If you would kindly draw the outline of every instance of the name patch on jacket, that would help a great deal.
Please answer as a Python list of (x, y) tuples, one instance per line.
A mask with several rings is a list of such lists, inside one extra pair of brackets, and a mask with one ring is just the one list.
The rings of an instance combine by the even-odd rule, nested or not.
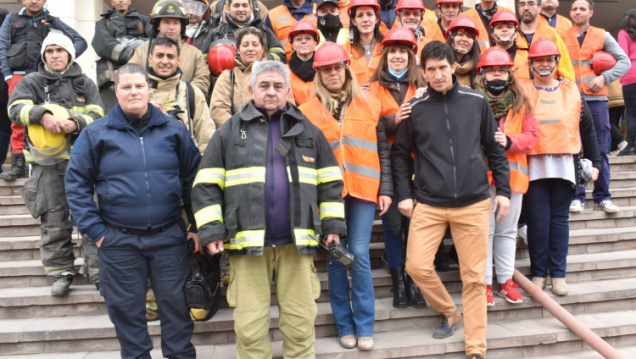
[(310, 163), (315, 163), (315, 159), (314, 158), (303, 155), (302, 156), (303, 161)]

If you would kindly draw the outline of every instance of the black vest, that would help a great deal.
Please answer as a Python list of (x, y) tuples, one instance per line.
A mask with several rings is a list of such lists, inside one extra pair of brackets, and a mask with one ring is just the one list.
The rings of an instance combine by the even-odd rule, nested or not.
[(30, 24), (30, 16), (13, 13), (10, 17), (11, 46), (7, 52), (7, 57), (9, 61), (9, 66), (11, 70), (18, 71), (27, 67), (31, 60), (37, 63), (41, 62), (41, 46), (44, 40), (52, 28), (57, 29), (56, 18), (47, 13), (43, 19), (33, 22), (34, 26)]

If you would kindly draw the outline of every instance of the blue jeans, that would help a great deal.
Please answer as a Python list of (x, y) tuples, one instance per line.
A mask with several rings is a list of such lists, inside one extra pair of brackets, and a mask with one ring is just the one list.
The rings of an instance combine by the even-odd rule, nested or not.
[(398, 208), (398, 201), (394, 201), (391, 205), (386, 213), (382, 216), (382, 220), (384, 236), (385, 250), (387, 257), (389, 268), (398, 268), (404, 265), (403, 242), (403, 236), (408, 242), (408, 234), (410, 222), (409, 218), (401, 214)]
[(564, 278), (566, 271), (566, 260), (569, 247), (569, 209), (574, 193), (573, 183), (562, 179), (552, 178), (531, 181), (528, 190), (523, 199), (523, 208), (526, 217), (529, 253), (531, 262), (531, 274), (536, 277), (547, 277), (548, 271), (553, 278)]
[(349, 293), (349, 282), (346, 267), (336, 260), (328, 257), (329, 295), (334, 319), (340, 337), (353, 334), (359, 337), (370, 337), (373, 333), (375, 317), (375, 310), (374, 303), (375, 297), (371, 274), (369, 247), (376, 205), (375, 203), (348, 196), (344, 199), (345, 203), (347, 230), (347, 237), (343, 237), (340, 241), (355, 257), (351, 267), (352, 276), (351, 299)]
[[(609, 110), (607, 101), (589, 101), (588, 105), (592, 114), (595, 129), (597, 138), (599, 154), (602, 160), (602, 164), (597, 181), (594, 182), (593, 197), (595, 203), (599, 203), (606, 200), (611, 200), (611, 195), (609, 191), (610, 177), (609, 160), (607, 154), (608, 147), (610, 140)], [(584, 203), (585, 199), (585, 188), (579, 186), (578, 195), (574, 198)]]
[(625, 86), (622, 87), (624, 100), (626, 111), (626, 118), (627, 140), (632, 147), (636, 141), (636, 83)]

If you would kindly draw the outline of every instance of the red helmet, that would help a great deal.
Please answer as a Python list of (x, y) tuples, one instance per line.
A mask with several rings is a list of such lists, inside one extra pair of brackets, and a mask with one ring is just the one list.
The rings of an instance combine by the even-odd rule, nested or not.
[(379, 13), (381, 9), (380, 6), (376, 0), (351, 0), (348, 6), (348, 14), (351, 15), (351, 12), (353, 8), (364, 6), (369, 6), (374, 8), (377, 13)]
[(558, 48), (554, 41), (550, 40), (546, 38), (542, 37), (533, 41), (530, 47), (528, 57), (531, 58), (550, 56), (555, 56), (560, 57), (560, 53)]
[(458, 4), (461, 6), (463, 6), (463, 0), (437, 0), (436, 5), (436, 7), (438, 7), (442, 4), (446, 3), (449, 4)]
[(592, 60), (593, 66), (592, 64), (593, 71), (596, 76), (600, 76), (602, 72), (606, 71), (614, 67), (617, 62), (615, 58), (609, 53), (602, 51), (598, 51), (594, 53)]
[(292, 27), (289, 33), (288, 40), (289, 44), (293, 42), (293, 37), (300, 33), (309, 33), (314, 35), (316, 42), (320, 42), (320, 35), (315, 25), (311, 22), (303, 19), (296, 22)]
[(481, 56), (479, 62), (477, 66), (477, 70), (479, 70), (483, 67), (492, 66), (505, 66), (512, 67), (513, 63), (508, 53), (504, 50), (498, 47), (491, 47), (484, 52)]
[(207, 58), (209, 68), (214, 76), (218, 77), (224, 70), (232, 70), (235, 66), (235, 46), (233, 42), (228, 40), (218, 40), (213, 42)]
[(409, 46), (413, 49), (414, 53), (418, 53), (418, 46), (417, 41), (412, 31), (403, 26), (399, 26), (392, 29), (388, 31), (386, 35), (381, 44), (383, 50), (387, 46), (393, 44), (400, 44)]
[(476, 33), (476, 37), (478, 37), (480, 33), (473, 19), (465, 15), (461, 15), (452, 20), (446, 32), (446, 38), (448, 38), (453, 30), (457, 28), (467, 28), (472, 30)]
[(513, 12), (506, 9), (504, 9), (497, 11), (497, 12), (493, 17), (490, 22), (490, 25), (491, 31), (497, 23), (514, 23), (517, 29), (518, 29), (519, 25), (519, 22), (516, 16)]
[(320, 67), (332, 65), (345, 62), (348, 65), (350, 62), (350, 58), (342, 46), (330, 41), (327, 41), (317, 49), (314, 55), (313, 69), (317, 71)]
[(400, 10), (405, 9), (418, 9), (425, 13), (426, 9), (423, 4), (421, 0), (399, 0), (399, 3), (398, 1), (395, 11), (396, 16)]

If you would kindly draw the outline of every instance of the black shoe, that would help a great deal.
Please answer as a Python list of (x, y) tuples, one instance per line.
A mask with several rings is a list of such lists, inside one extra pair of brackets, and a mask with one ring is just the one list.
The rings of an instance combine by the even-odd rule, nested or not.
[(443, 242), (440, 245), (436, 254), (434, 262), (435, 268), (437, 272), (446, 272), (450, 271), (450, 266), (445, 250)]
[(632, 144), (630, 145), (619, 153), (618, 156), (632, 156), (636, 155), (636, 146), (635, 146)]
[(100, 291), (100, 287), (99, 282), (94, 283), (95, 286), (97, 291)]
[(70, 286), (73, 280), (73, 276), (68, 275), (70, 276), (64, 276), (59, 278), (55, 280), (51, 288), (51, 295), (54, 296), (67, 296), (70, 292)]
[(381, 257), (381, 261), (387, 273), (387, 274), (391, 274), (390, 268), (389, 267), (388, 260), (386, 252), (386, 250)]
[(407, 296), (405, 283), (403, 271), (404, 271), (404, 267), (397, 268), (389, 268), (393, 285), (392, 291), (393, 293), (393, 307), (398, 308), (406, 308), (410, 306)]
[(407, 294), (408, 300), (411, 305), (416, 308), (426, 308), (427, 306), (426, 301), (417, 285), (410, 276), (406, 275), (407, 279)]
[(4, 172), (0, 174), (0, 179), (2, 179), (11, 181), (15, 180), (19, 178), (24, 178), (28, 177), (27, 174), (26, 163), (25, 159), (24, 154), (20, 153), (14, 153), (13, 156), (12, 167), (10, 171)]

